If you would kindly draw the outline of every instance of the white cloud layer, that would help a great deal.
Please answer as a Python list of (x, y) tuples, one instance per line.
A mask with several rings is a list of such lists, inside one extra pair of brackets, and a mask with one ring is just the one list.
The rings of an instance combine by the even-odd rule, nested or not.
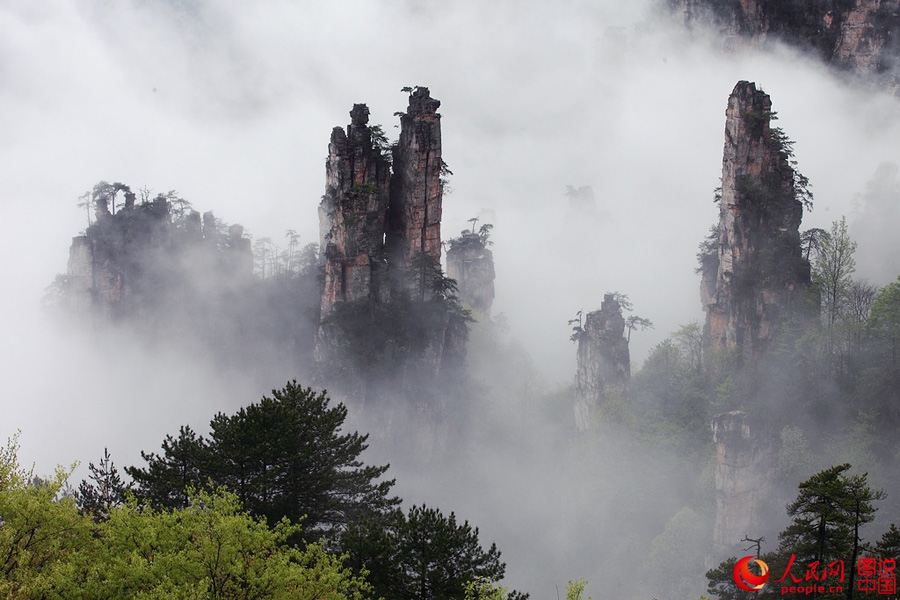
[[(575, 358), (566, 323), (578, 309), (598, 309), (604, 291), (628, 292), (639, 315), (652, 319), (657, 329), (634, 334), (631, 354), (638, 365), (650, 348), (681, 325), (701, 317), (695, 250), (718, 214), (711, 196), (720, 176), (726, 99), (738, 79), (754, 80), (768, 92), (816, 196), (814, 213), (805, 216), (803, 227), (823, 227), (847, 213), (881, 162), (900, 162), (900, 103), (896, 97), (844, 82), (821, 65), (785, 48), (725, 54), (718, 42), (684, 32), (651, 2), (344, 2), (64, 2), (13, 1), (0, 4), (0, 215), (5, 226), (0, 242), (4, 287), (0, 355), (5, 371), (0, 439), (23, 428), (23, 457), (47, 472), (55, 463), (96, 460), (105, 444), (121, 464), (136, 464), (139, 450), (156, 448), (162, 436), (186, 421), (202, 428), (214, 411), (235, 409), (265, 392), (215, 373), (194, 356), (156, 356), (145, 348), (103, 357), (55, 331), (38, 310), (43, 289), (65, 269), (69, 240), (87, 225), (75, 199), (101, 179), (162, 191), (175, 188), (198, 208), (245, 225), (252, 234), (281, 238), (285, 228), (298, 229), (305, 243), (317, 240), (317, 205), (324, 188), (323, 162), (331, 127), (346, 124), (353, 102), (366, 102), (389, 136), (396, 137), (394, 111), (405, 110), (404, 85), (425, 85), (442, 101), (444, 157), (454, 172), (444, 206), (444, 237), (457, 234), (471, 217), (485, 211), (495, 216), (496, 313), (504, 313), (545, 379), (556, 384), (573, 378)], [(594, 216), (572, 214), (565, 196), (566, 185), (592, 185), (598, 210)]]

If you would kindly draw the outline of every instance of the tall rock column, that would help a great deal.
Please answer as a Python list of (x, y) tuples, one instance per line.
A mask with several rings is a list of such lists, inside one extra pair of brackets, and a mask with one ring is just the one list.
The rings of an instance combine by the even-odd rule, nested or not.
[(771, 99), (751, 82), (741, 81), (735, 87), (727, 103), (719, 223), (702, 264), (701, 298), (707, 315), (706, 322), (707, 332), (714, 348), (737, 347), (748, 356), (759, 355), (770, 347), (788, 319), (812, 314), (807, 291), (810, 285), (810, 265), (802, 256), (799, 231), (803, 207), (800, 197), (803, 192), (802, 180), (790, 165), (790, 148), (781, 132), (770, 127)]
[(630, 360), (628, 342), (624, 335), (625, 323), (621, 307), (614, 294), (605, 294), (600, 310), (587, 313), (578, 341), (577, 360), (575, 414), (576, 427), (580, 432), (590, 428), (594, 411), (610, 396), (624, 394), (630, 377)]
[[(726, 117), (721, 196), (719, 200), (719, 222), (701, 254), (701, 297), (706, 315), (706, 333), (713, 348), (735, 350), (741, 359), (740, 368), (749, 368), (774, 347), (776, 340), (792, 337), (791, 324), (813, 319), (819, 311), (810, 288), (810, 264), (802, 257), (799, 232), (804, 199), (809, 199), (805, 181), (791, 166), (790, 143), (781, 131), (771, 127), (771, 98), (750, 82), (740, 81), (729, 97)], [(716, 415), (711, 423), (717, 450), (715, 486), (717, 507), (714, 535), (715, 552), (721, 557), (746, 535), (753, 535), (761, 525), (761, 502), (771, 494), (778, 441), (770, 426), (737, 411)]]
[(401, 116), (401, 133), (393, 154), (394, 175), (391, 184), (391, 200), (388, 242), (392, 254), (407, 262), (418, 252), (423, 252), (432, 257), (439, 265), (441, 254), (441, 240), (442, 192), (441, 175), (442, 167), (440, 114), (436, 113), (441, 101), (431, 98), (428, 88), (418, 87), (410, 94), (407, 112)]
[(326, 163), (326, 190), (319, 207), (321, 247), (323, 251), (325, 282), (321, 305), (322, 316), (329, 314), (335, 303), (341, 301), (353, 301), (380, 293), (380, 271), (384, 261), (383, 246), (390, 190), (390, 165), (368, 124), (369, 110), (365, 104), (355, 104), (350, 114), (351, 122), (346, 131), (339, 127), (333, 128)]

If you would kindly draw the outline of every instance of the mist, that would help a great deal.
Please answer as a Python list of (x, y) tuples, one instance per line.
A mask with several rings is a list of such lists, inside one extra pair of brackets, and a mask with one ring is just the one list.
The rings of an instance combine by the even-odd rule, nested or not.
[[(646, 528), (627, 540), (597, 538), (623, 517), (615, 490), (642, 477), (678, 477), (679, 456), (609, 460), (599, 448), (581, 448), (583, 455), (555, 455), (569, 430), (537, 427), (537, 397), (572, 383), (576, 360), (568, 323), (578, 310), (596, 310), (606, 291), (627, 293), (637, 313), (655, 324), (631, 339), (632, 370), (636, 372), (650, 350), (682, 325), (702, 318), (696, 248), (718, 216), (712, 192), (719, 185), (726, 99), (737, 80), (753, 80), (770, 95), (782, 128), (794, 141), (798, 168), (811, 181), (816, 204), (800, 228), (829, 228), (831, 221), (866, 210), (862, 196), (882, 163), (900, 164), (900, 100), (835, 73), (818, 61), (786, 47), (724, 52), (722, 42), (698, 29), (688, 33), (655, 2), (443, 2), (268, 3), (264, 9), (239, 2), (10, 2), (0, 8), (0, 209), (5, 226), (0, 241), (5, 286), (1, 354), (5, 369), (1, 440), (21, 429), (22, 461), (48, 473), (56, 464), (95, 461), (107, 446), (118, 465), (132, 465), (183, 423), (202, 431), (215, 411), (232, 411), (301, 374), (282, 364), (258, 376), (218, 368), (214, 360), (188, 351), (145, 344), (124, 332), (102, 332), (92, 341), (61, 328), (40, 309), (45, 288), (65, 269), (71, 238), (88, 225), (76, 198), (102, 179), (163, 192), (174, 189), (197, 208), (279, 242), (287, 228), (297, 229), (304, 244), (318, 241), (317, 205), (324, 188), (324, 160), (331, 127), (347, 125), (353, 103), (364, 102), (394, 140), (395, 111), (405, 110), (404, 86), (426, 85), (441, 104), (444, 158), (454, 173), (444, 199), (443, 238), (457, 235), (475, 215), (492, 224), (497, 280), (493, 315), (505, 319), (509, 333), (503, 347), (523, 367), (492, 382), (485, 366), (480, 382), (499, 396), (472, 437), (480, 445), (454, 449), (441, 469), (422, 470), (373, 436), (371, 460), (391, 463), (399, 494), (410, 503), (432, 502), (480, 526), (483, 540), (496, 540), (508, 565), (508, 584), (544, 599), (579, 576), (596, 582), (587, 592), (633, 592), (626, 581), (597, 581), (631, 565), (621, 559), (658, 535), (692, 492), (675, 489), (672, 498), (629, 507), (627, 523)], [(591, 186), (595, 209), (586, 213), (571, 208), (566, 187)], [(860, 236), (860, 257), (896, 252), (896, 241)], [(877, 285), (891, 281), (898, 273), (862, 269)], [(516, 457), (501, 442), (510, 439), (532, 454)], [(636, 474), (633, 470), (655, 459), (656, 468)]]

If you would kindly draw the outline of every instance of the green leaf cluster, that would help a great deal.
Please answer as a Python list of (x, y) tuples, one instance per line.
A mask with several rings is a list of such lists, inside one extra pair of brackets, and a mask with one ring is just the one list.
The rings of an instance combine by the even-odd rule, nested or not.
[(22, 599), (158, 599), (169, 598), (198, 599), (304, 599), (359, 600), (370, 595), (371, 588), (344, 564), (344, 558), (327, 552), (321, 544), (310, 544), (301, 549), (288, 543), (299, 527), (284, 521), (272, 528), (244, 511), (236, 495), (225, 490), (189, 492), (190, 503), (182, 509), (156, 509), (139, 504), (133, 497), (123, 505), (111, 507), (105, 520), (99, 523), (79, 511), (72, 498), (58, 498), (68, 473), (59, 470), (50, 480), (29, 483), (19, 476), (5, 479), (0, 495), (0, 597)]

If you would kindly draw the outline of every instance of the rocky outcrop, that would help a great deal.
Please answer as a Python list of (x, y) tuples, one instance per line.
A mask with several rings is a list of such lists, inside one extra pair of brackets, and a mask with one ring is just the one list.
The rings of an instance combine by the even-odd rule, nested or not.
[(809, 199), (805, 180), (791, 166), (790, 143), (781, 131), (771, 127), (771, 99), (751, 82), (741, 81), (735, 87), (728, 101), (726, 120), (719, 222), (700, 257), (702, 274), (701, 296), (706, 316), (706, 333), (714, 348), (736, 347), (743, 356), (758, 356), (771, 346), (788, 321), (809, 318), (815, 313), (815, 304), (810, 297), (810, 264), (802, 257), (799, 232), (804, 200)]
[(742, 0), (738, 2), (720, 2), (712, 0), (670, 0), (670, 4), (681, 19), (688, 25), (707, 25), (715, 28), (728, 46), (741, 45), (760, 46), (776, 39), (803, 48), (810, 48), (825, 61), (839, 68), (862, 74), (875, 74), (890, 87), (897, 89), (900, 82), (900, 0), (843, 0), (788, 2), (781, 0)]
[(577, 360), (575, 413), (576, 427), (580, 432), (589, 429), (593, 421), (594, 412), (604, 401), (612, 396), (625, 394), (630, 376), (630, 362), (628, 342), (624, 335), (625, 329), (625, 321), (620, 304), (614, 294), (606, 294), (599, 310), (586, 314), (582, 327), (577, 332)]
[(418, 252), (423, 252), (440, 262), (441, 250), (442, 186), (441, 179), (444, 166), (441, 153), (441, 138), (440, 115), (436, 112), (441, 102), (431, 97), (428, 88), (418, 87), (410, 94), (407, 112), (401, 115), (401, 131), (398, 142), (393, 152), (393, 166), (394, 174), (391, 181), (391, 204), (389, 212), (390, 221), (387, 242), (393, 255), (408, 261)]
[(447, 275), (457, 282), (459, 298), (465, 308), (471, 310), (477, 319), (489, 319), (495, 294), (494, 284), (495, 272), (492, 252), (486, 247), (486, 237), (473, 232), (464, 232), (461, 236), (451, 241), (447, 254)]
[[(211, 212), (203, 216), (193, 211), (174, 216), (170, 202), (163, 196), (137, 204), (127, 185), (102, 182), (94, 188), (93, 199), (96, 219), (87, 229), (84, 235), (73, 238), (67, 269), (65, 298), (69, 307), (79, 312), (89, 310), (106, 318), (143, 317), (161, 318), (175, 306), (184, 308), (201, 299), (190, 297), (198, 285), (219, 282), (225, 287), (250, 278), (253, 262), (249, 239), (243, 238), (243, 227), (232, 225), (227, 234), (218, 231), (217, 221)], [(125, 202), (114, 213), (117, 195), (123, 192)]]
[(773, 491), (774, 468), (777, 456), (777, 440), (766, 427), (758, 425), (742, 411), (734, 411), (717, 415), (711, 423), (717, 454), (715, 477), (716, 501), (717, 508), (714, 529), (714, 556), (725, 558), (745, 536), (754, 535), (770, 524), (761, 521), (762, 507)]
[(432, 417), (439, 413), (446, 399), (446, 377), (461, 370), (467, 336), (466, 316), (451, 293), (452, 287), (440, 269), (441, 246), (442, 172), (440, 115), (436, 112), (441, 103), (431, 97), (428, 88), (418, 87), (410, 93), (408, 111), (402, 114), (399, 141), (390, 149), (380, 128), (368, 126), (368, 108), (363, 104), (354, 105), (348, 129), (333, 129), (326, 166), (326, 192), (319, 207), (321, 250), (325, 279), (321, 300), (321, 317), (315, 344), (317, 371), (322, 384), (343, 390), (361, 405), (374, 405), (387, 424), (391, 418), (390, 404), (416, 405)]
[(337, 301), (351, 301), (378, 295), (385, 270), (384, 241), (390, 189), (390, 163), (385, 154), (386, 149), (378, 145), (368, 124), (369, 110), (365, 104), (355, 104), (351, 113), (351, 122), (346, 131), (337, 126), (332, 132), (326, 164), (326, 191), (319, 208), (320, 226), (320, 246), (324, 263), (325, 282), (321, 306), (322, 316), (328, 315)]
[(326, 165), (326, 190), (319, 207), (321, 253), (324, 261), (325, 283), (321, 306), (323, 318), (327, 317), (337, 302), (350, 302), (364, 298), (383, 303), (390, 297), (390, 287), (402, 278), (395, 277), (389, 282), (387, 270), (402, 274), (416, 254), (422, 252), (439, 265), (441, 254), (442, 170), (440, 116), (436, 111), (441, 102), (431, 97), (428, 88), (418, 87), (410, 94), (407, 112), (402, 114), (400, 140), (390, 151), (393, 157), (389, 160), (387, 143), (381, 130), (374, 132), (368, 125), (369, 110), (365, 104), (356, 104), (351, 112), (351, 122), (346, 131), (338, 127), (333, 130)]

